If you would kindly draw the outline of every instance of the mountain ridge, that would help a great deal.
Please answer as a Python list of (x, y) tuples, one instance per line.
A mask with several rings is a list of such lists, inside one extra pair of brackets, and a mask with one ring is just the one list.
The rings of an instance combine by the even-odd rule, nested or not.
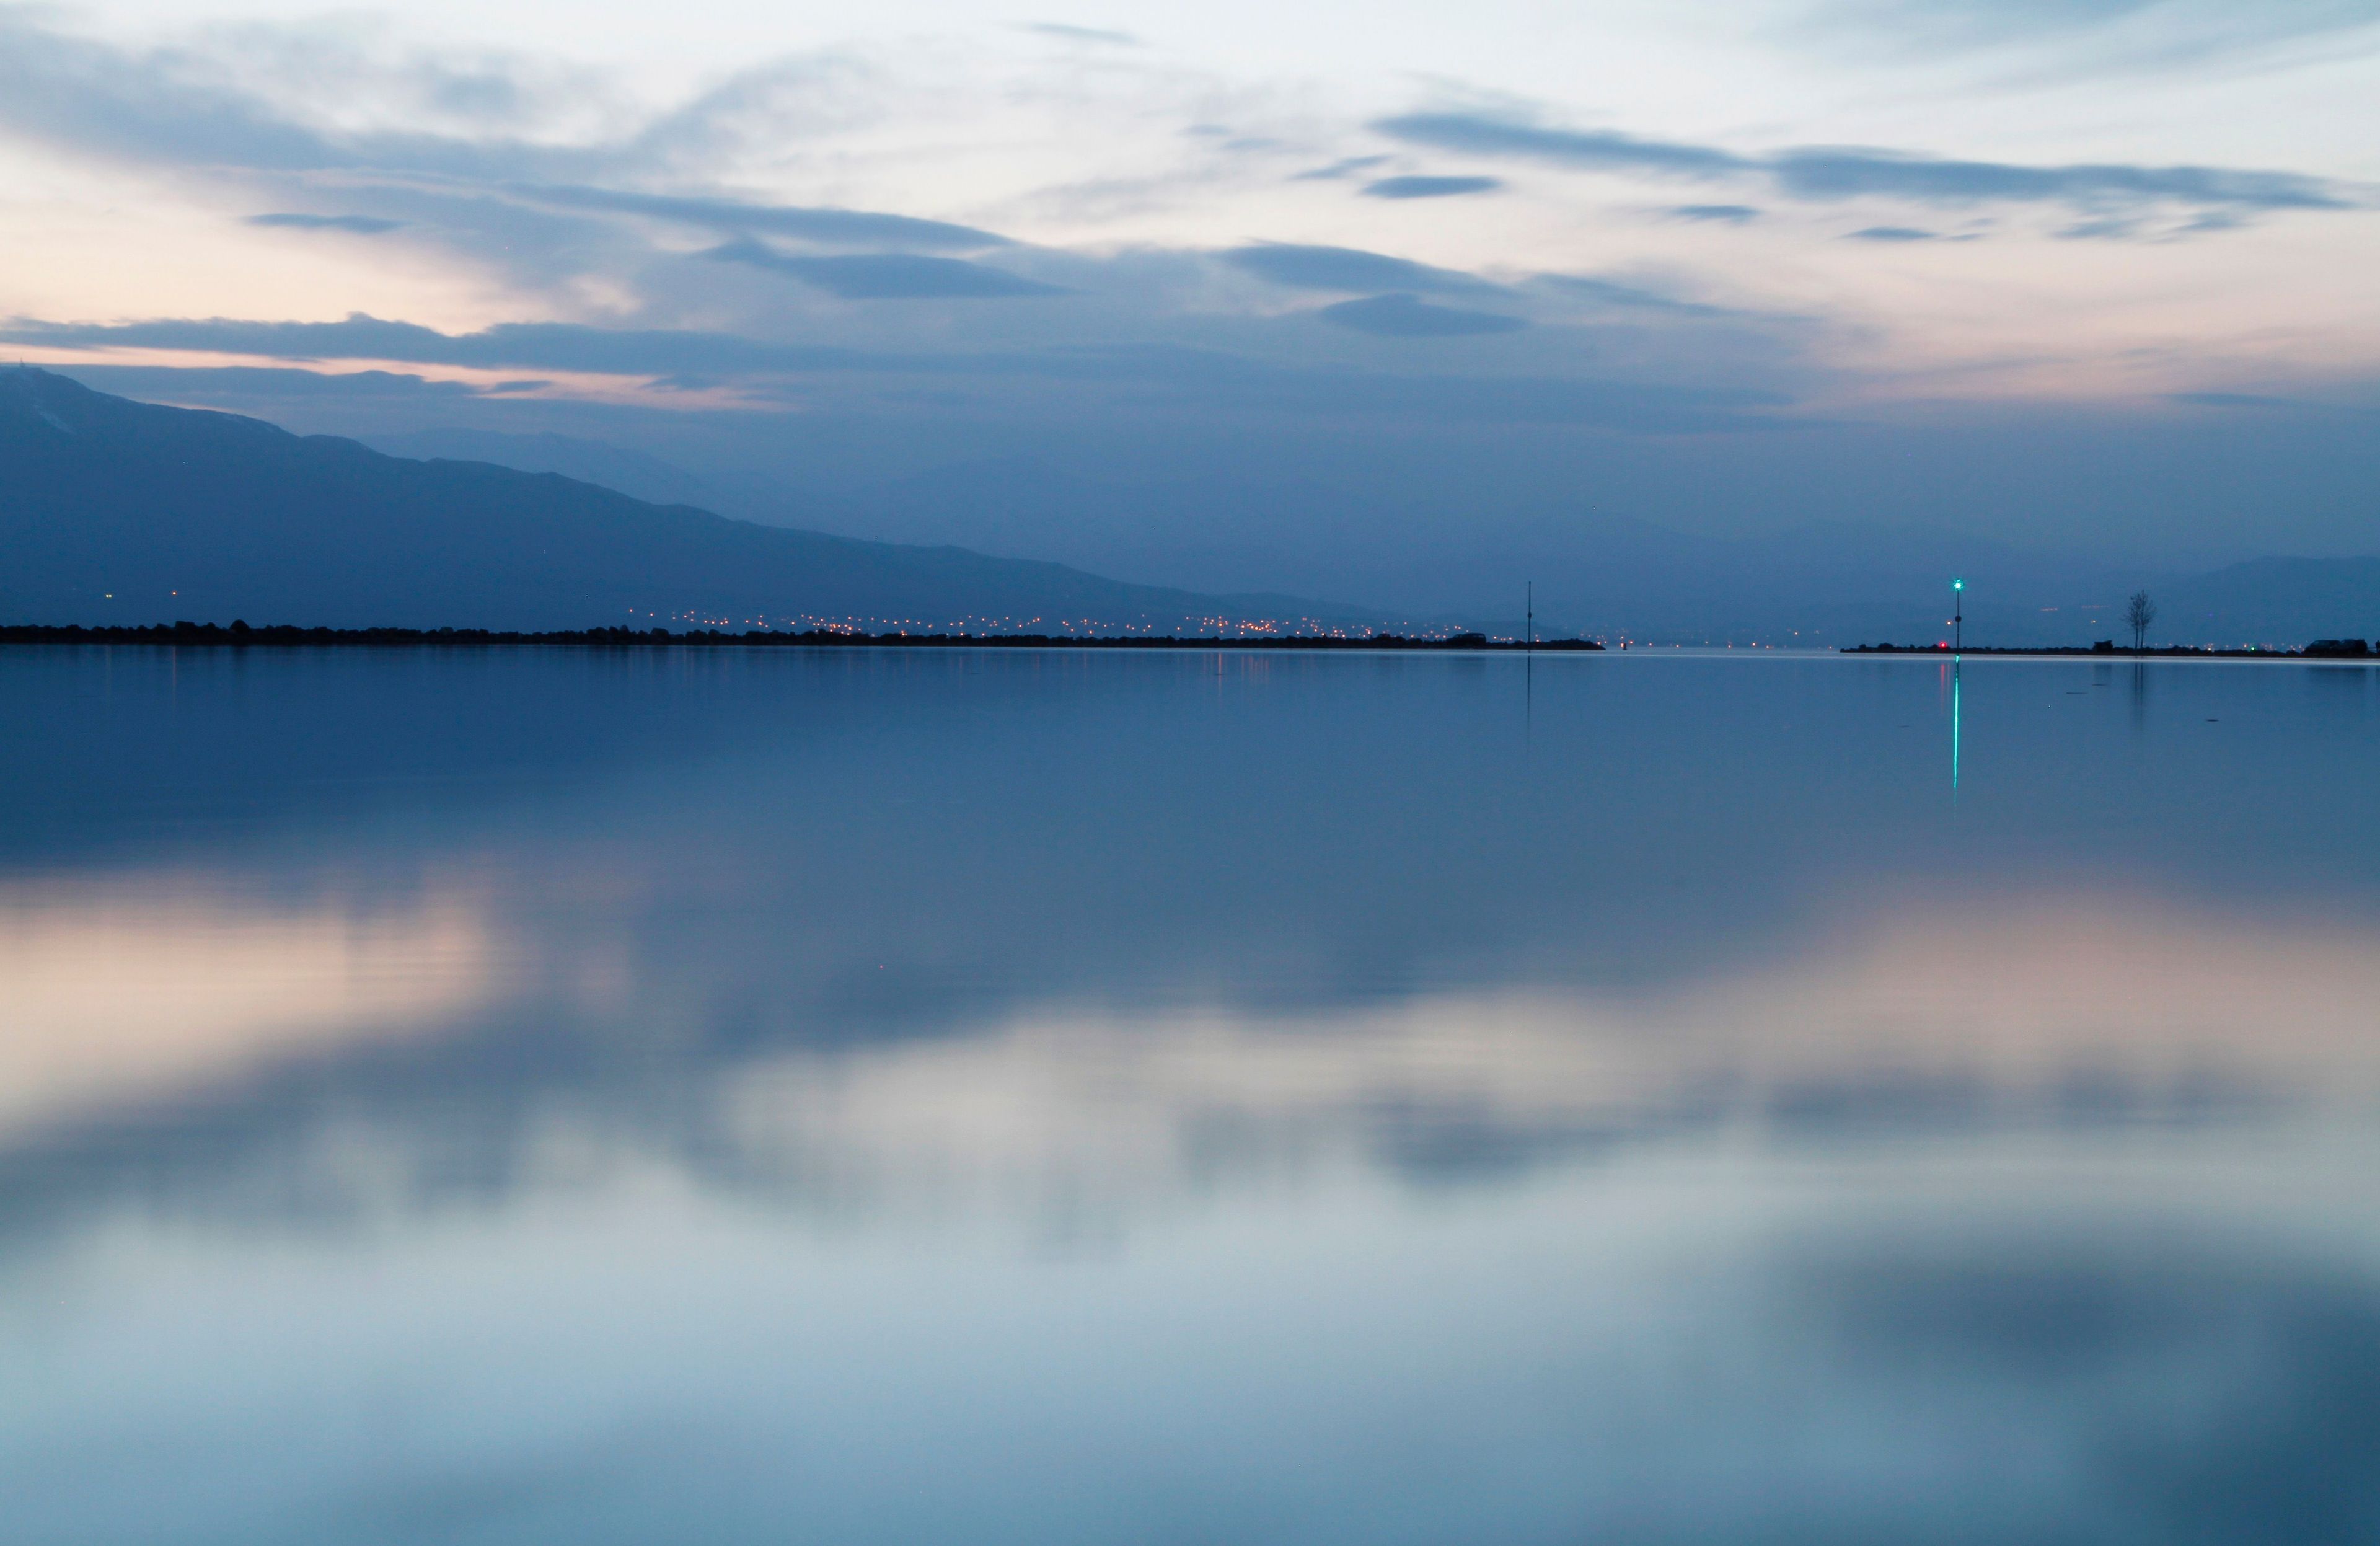
[[(30, 366), (0, 376), (0, 622), (120, 624), (242, 618), (305, 626), (565, 629), (619, 627), (1212, 635), (1220, 619), (1234, 630), (1517, 634), (1523, 579), (1534, 579), (1545, 637), (1577, 620), (1611, 640), (1832, 646), (1947, 638), (1948, 576), (1967, 577), (1967, 638), (2009, 646), (2082, 644), (2118, 635), (2124, 596), (2146, 586), (2162, 607), (2155, 640), (2226, 647), (2380, 634), (2380, 557), (2260, 557), (2198, 573), (2015, 548), (1956, 531), (1873, 527), (1848, 516), (1768, 537), (1722, 541), (1623, 517), (1602, 517), (1590, 556), (1484, 548), (1430, 561), (1430, 590), (1512, 590), (1512, 603), (1460, 615), (1453, 607), (1370, 608), (1281, 593), (1113, 579), (1075, 564), (993, 556), (973, 547), (846, 536), (638, 497), (592, 478), (500, 466), (495, 458), (574, 468), (655, 488), (705, 487), (703, 478), (660, 458), (596, 442), (455, 429), (379, 439), (413, 450), (480, 449), (490, 459), (393, 456), (355, 439), (293, 432), (239, 414), (135, 402)], [(1394, 544), (1348, 533), (1337, 567), (1381, 578), (1402, 562)], [(1046, 470), (1027, 465), (1010, 481), (1036, 499)], [(918, 481), (955, 498), (946, 469)]]
[(788, 627), (838, 626), (978, 631), (1196, 631), (1217, 620), (1361, 626), (1376, 620), (1357, 607), (1270, 595), (1215, 595), (1115, 581), (1052, 562), (996, 558), (954, 546), (905, 546), (741, 521), (691, 505), (650, 504), (594, 483), (473, 461), (395, 458), (341, 436), (302, 436), (237, 414), (132, 402), (34, 368), (0, 372), (0, 450), (10, 474), (0, 484), (0, 606), (16, 621), (91, 623), (251, 617), (304, 626), (399, 626), (563, 628), (633, 625)]

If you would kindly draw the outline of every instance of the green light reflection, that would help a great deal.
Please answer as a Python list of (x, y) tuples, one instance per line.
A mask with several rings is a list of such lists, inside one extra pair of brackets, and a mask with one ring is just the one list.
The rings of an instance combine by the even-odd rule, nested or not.
[(1961, 709), (1961, 662), (1954, 657), (1951, 675), (1951, 713), (1952, 724), (1951, 786), (1955, 797), (1960, 785)]

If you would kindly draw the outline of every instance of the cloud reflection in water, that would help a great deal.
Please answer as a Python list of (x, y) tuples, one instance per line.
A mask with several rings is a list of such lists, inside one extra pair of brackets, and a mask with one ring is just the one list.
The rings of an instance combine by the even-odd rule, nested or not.
[(81, 1111), (221, 1085), (278, 1060), (336, 1053), (360, 1040), (422, 1033), (484, 1002), (496, 974), (495, 947), (481, 910), (468, 895), (451, 895), (393, 911), (340, 903), (252, 896), (173, 873), (103, 885), (24, 884), (0, 894), (0, 980), (7, 983), (6, 1035), (0, 1038), (0, 1136), (67, 1119)]
[[(472, 1152), (495, 1168), (467, 1186), (481, 1199), (536, 1177), (539, 1147), (590, 1141), (686, 1167), (703, 1182), (800, 1208), (906, 1215), (960, 1205), (1037, 1215), (1058, 1195), (1123, 1220), (1201, 1191), (1328, 1163), (1373, 1164), (1415, 1181), (1487, 1174), (1687, 1132), (1741, 1129), (1777, 1141), (1853, 1132), (1916, 1135), (2052, 1125), (2187, 1122), (2284, 1111), (2380, 1112), (2380, 1053), (2364, 1006), (2380, 1000), (2380, 959), (2353, 927), (2224, 917), (2133, 897), (2055, 895), (1947, 907), (1910, 899), (1725, 969), (1626, 991), (1527, 982), (1317, 1008), (993, 1001), (978, 1013), (859, 1037), (820, 1030), (869, 1007), (832, 962), (729, 953), (654, 957), (624, 923), (540, 935), (532, 898), (552, 884), (432, 893), (395, 914), (245, 902), (182, 881), (173, 900), (55, 896), (0, 912), (0, 956), (24, 989), (0, 1136), (38, 1150), (173, 1145), (177, 1123), (202, 1136), (202, 1153), (176, 1157), (187, 1181), (239, 1156), (244, 1124), (285, 1145), (334, 1108), (333, 1138), (387, 1150), (370, 1166), (274, 1163), (319, 1194), (322, 1175), (450, 1175)], [(898, 1027), (914, 998), (900, 982), (871, 981)], [(407, 1205), (435, 1201), (439, 1189), (408, 1183)], [(51, 1178), (98, 1180), (78, 1164)]]
[[(1589, 662), (1519, 678), (1445, 663), (840, 659), (258, 657), (237, 669), (0, 676), (53, 729), (49, 761), (0, 758), (23, 823), (1, 834), (8, 1091), (0, 1107), (0, 1487), (38, 1539), (279, 1541), (1028, 1540), (2135, 1541), (2358, 1539), (2380, 1510), (2367, 1412), (2380, 1409), (2379, 1047), (2369, 804), (2338, 772), (2366, 761), (2370, 708), (2292, 676), (2174, 673), (2140, 704), (2064, 688), (2072, 673), (1969, 667), (1962, 677), (1963, 785), (1954, 808), (1940, 775), (1949, 712), (1929, 665)], [(2240, 802), (2277, 743), (2295, 757), (2295, 799)], [(274, 717), (334, 719), (356, 700), (348, 738), (289, 739)]]

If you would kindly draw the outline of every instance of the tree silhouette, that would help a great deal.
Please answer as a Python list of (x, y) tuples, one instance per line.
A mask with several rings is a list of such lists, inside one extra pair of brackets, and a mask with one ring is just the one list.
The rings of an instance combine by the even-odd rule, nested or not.
[(2143, 590), (2133, 592), (2129, 599), (2126, 616), (2133, 636), (2133, 649), (2138, 650), (2143, 648), (2147, 630), (2156, 618), (2157, 607), (2146, 590)]

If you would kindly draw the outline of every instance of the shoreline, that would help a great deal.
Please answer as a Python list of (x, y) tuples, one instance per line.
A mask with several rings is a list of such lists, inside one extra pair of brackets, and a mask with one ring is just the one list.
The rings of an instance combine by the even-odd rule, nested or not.
[[(1400, 636), (1251, 635), (1243, 637), (912, 633), (829, 629), (792, 631), (603, 627), (557, 630), (256, 626), (252, 625), (0, 625), (0, 645), (189, 647), (219, 649), (285, 648), (552, 648), (639, 649), (695, 647), (1144, 650), (1148, 651), (1394, 651), (1483, 653), (1620, 653), (1595, 640), (1573, 638), (1538, 640), (1492, 639), (1474, 631), (1439, 639)], [(2139, 649), (2082, 646), (2022, 647), (1862, 644), (1793, 652), (1853, 657), (1960, 659), (1969, 657), (2083, 660), (2250, 660), (2380, 663), (2380, 654), (2357, 640), (2324, 640), (2296, 649), (2177, 645)], [(1645, 644), (1633, 652), (1662, 656), (1677, 647)], [(1729, 652), (1752, 656), (1772, 651), (1753, 647)], [(1722, 652), (1715, 646), (1695, 646), (1695, 654)]]
[(856, 630), (746, 631), (606, 628), (530, 631), (454, 628), (332, 628), (277, 625), (255, 627), (237, 622), (230, 626), (181, 624), (143, 626), (0, 626), (0, 645), (131, 645), (217, 648), (570, 647), (593, 648), (731, 647), (1060, 648), (1207, 651), (1221, 650), (1383, 651), (1542, 653), (1603, 652), (1606, 646), (1585, 639), (1491, 640), (1475, 632), (1431, 639), (1385, 634), (1358, 639), (1306, 635), (1228, 638), (1042, 635), (1038, 634), (869, 634)]
[(2223, 648), (2205, 646), (2170, 646), (2136, 649), (2087, 646), (2004, 647), (1966, 647), (1868, 644), (1840, 647), (1836, 652), (1845, 655), (1895, 655), (1957, 659), (1968, 656), (2052, 658), (2095, 660), (2204, 659), (2314, 660), (2374, 663), (2380, 657), (2362, 649), (2325, 649), (2326, 639), (2301, 649)]

